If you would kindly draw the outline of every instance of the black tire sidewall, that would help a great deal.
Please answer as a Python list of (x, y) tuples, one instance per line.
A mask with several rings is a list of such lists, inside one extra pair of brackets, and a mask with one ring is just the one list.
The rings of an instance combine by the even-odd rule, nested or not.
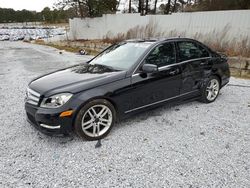
[[(78, 113), (75, 120), (74, 125), (74, 129), (78, 136), (79, 136), (85, 139), (90, 141), (99, 140), (107, 136), (111, 130), (116, 120), (116, 111), (114, 107), (110, 102), (105, 99), (94, 99), (83, 106)], [(82, 129), (82, 120), (83, 116), (88, 109), (93, 106), (99, 104), (104, 105), (108, 107), (111, 110), (113, 119), (110, 127), (106, 132), (106, 133), (98, 137), (91, 137), (85, 134)]]

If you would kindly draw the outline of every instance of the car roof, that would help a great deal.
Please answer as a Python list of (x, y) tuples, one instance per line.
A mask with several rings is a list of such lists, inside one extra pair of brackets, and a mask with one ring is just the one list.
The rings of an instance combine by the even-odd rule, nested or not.
[(186, 40), (197, 41), (195, 40), (190, 38), (178, 37), (171, 37), (167, 38), (155, 38), (139, 39), (129, 39), (124, 41), (129, 42), (140, 43), (149, 42), (154, 43), (166, 41), (173, 41), (171, 40), (178, 41)]

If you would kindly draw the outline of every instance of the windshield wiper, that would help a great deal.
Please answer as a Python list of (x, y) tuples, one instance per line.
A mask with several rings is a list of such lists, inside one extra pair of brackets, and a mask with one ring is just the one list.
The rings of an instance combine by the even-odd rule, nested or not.
[(118, 69), (111, 66), (100, 64), (93, 64), (96, 65), (102, 66), (114, 71), (121, 71), (121, 69)]

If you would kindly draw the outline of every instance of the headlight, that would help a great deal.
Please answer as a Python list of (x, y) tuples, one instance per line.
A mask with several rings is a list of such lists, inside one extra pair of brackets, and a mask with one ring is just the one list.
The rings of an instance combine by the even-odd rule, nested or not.
[(44, 98), (41, 104), (41, 107), (48, 108), (57, 108), (63, 106), (72, 96), (72, 94), (70, 93), (62, 93), (60, 94), (54, 95), (50, 97), (46, 98)]

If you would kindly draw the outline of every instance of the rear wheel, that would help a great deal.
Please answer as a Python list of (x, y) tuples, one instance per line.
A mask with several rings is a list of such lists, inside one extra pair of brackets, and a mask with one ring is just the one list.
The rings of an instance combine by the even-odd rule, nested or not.
[(114, 106), (108, 101), (104, 99), (96, 99), (86, 104), (79, 112), (76, 118), (75, 125), (75, 130), (76, 132), (79, 136), (88, 140), (98, 140), (104, 138), (111, 130), (116, 119), (116, 114)]
[(210, 103), (215, 101), (219, 94), (220, 90), (220, 83), (219, 78), (215, 76), (211, 76), (208, 81), (204, 88), (203, 87), (201, 101), (205, 103)]

